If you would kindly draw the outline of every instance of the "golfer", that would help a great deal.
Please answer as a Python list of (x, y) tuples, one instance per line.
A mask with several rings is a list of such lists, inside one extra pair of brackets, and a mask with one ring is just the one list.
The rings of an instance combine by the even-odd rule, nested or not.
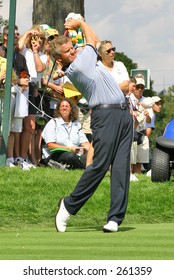
[(86, 43), (82, 51), (78, 52), (78, 57), (76, 51), (73, 47), (70, 39), (64, 36), (56, 37), (50, 44), (52, 54), (58, 63), (63, 64), (63, 69), (66, 75), (74, 85), (84, 96), (92, 110), (91, 120), (91, 124), (93, 139), (94, 152), (93, 163), (87, 167), (73, 191), (69, 196), (63, 198), (59, 203), (59, 208), (56, 217), (56, 227), (59, 232), (66, 232), (67, 223), (71, 215), (75, 215), (83, 206), (86, 202), (94, 193), (110, 167), (110, 208), (108, 212), (107, 221), (103, 228), (103, 232), (117, 232), (119, 226), (124, 219), (128, 200), (130, 169), (130, 151), (132, 140), (133, 127), (132, 122), (132, 118), (129, 112), (128, 106), (123, 93), (108, 70), (104, 67), (100, 61), (97, 62), (97, 53), (96, 49), (98, 41), (98, 37), (89, 25), (82, 20), (76, 19), (70, 19), (65, 22), (65, 29), (76, 29), (81, 28), (85, 37)]

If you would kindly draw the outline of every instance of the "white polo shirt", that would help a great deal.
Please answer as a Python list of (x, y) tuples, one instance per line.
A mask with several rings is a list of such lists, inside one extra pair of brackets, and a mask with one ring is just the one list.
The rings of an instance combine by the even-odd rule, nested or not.
[(116, 104), (125, 103), (125, 97), (119, 86), (116, 82), (112, 74), (104, 67), (100, 61), (97, 62), (97, 53), (93, 46), (89, 44), (86, 44), (83, 50), (77, 57), (70, 65), (66, 70), (65, 73), (74, 85), (78, 90), (78, 91), (82, 93), (88, 103), (90, 108), (92, 108), (100, 104)]
[[(39, 87), (41, 87), (41, 79), (43, 75), (43, 72), (37, 72), (36, 69), (34, 59), (34, 55), (31, 49), (26, 48), (26, 46), (24, 46), (23, 53), (24, 57), (25, 56), (29, 73), (30, 75), (30, 81), (36, 83), (38, 82), (39, 83)], [(47, 61), (47, 55), (39, 51), (38, 54), (42, 62), (46, 65)]]
[(117, 83), (120, 84), (124, 82), (125, 81), (129, 81), (129, 76), (126, 68), (124, 64), (122, 63), (124, 62), (118, 61), (114, 61), (114, 64), (112, 69), (111, 72)]
[(73, 146), (79, 146), (83, 143), (88, 141), (88, 140), (83, 131), (81, 128), (81, 126), (80, 122), (76, 120), (77, 121), (70, 122), (69, 124), (65, 123), (63, 119), (60, 117), (52, 119), (46, 124), (46, 125), (43, 130), (42, 134), (43, 138), (46, 143), (46, 144), (52, 142), (57, 143), (61, 145), (68, 146), (72, 145)]

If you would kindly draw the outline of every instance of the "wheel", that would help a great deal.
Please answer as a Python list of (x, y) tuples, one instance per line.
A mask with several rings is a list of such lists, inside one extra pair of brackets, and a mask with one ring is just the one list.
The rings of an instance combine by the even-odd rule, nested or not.
[(170, 158), (169, 154), (165, 151), (163, 151), (157, 148), (155, 148), (154, 152), (153, 150), (152, 161), (151, 169), (152, 171), (151, 176), (151, 180), (154, 182), (161, 182), (170, 180), (171, 172), (169, 165)]

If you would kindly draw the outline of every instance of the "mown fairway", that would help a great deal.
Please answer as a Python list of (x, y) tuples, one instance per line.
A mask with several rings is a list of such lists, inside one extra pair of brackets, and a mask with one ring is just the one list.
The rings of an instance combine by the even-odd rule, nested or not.
[(0, 187), (1, 192), (0, 211), (0, 259), (17, 259), (33, 259), (54, 260), (58, 259), (62, 260), (67, 259), (82, 260), (86, 259), (90, 260), (127, 259), (131, 260), (150, 259), (165, 260), (174, 259), (174, 194), (173, 179), (169, 182), (156, 184), (151, 182), (150, 178), (143, 175), (139, 175), (139, 182), (131, 183), (130, 188), (129, 203), (125, 220), (121, 226), (119, 232), (108, 234), (102, 232), (102, 227), (106, 221), (107, 212), (109, 205), (109, 172), (106, 176), (96, 192), (76, 216), (71, 218), (66, 233), (57, 233), (54, 226), (54, 217), (57, 207), (57, 201), (63, 196), (69, 194), (82, 173), (81, 171), (70, 171), (68, 172), (46, 168), (38, 168), (29, 172), (25, 172), (17, 168), (16, 169), (0, 168)]
[(76, 228), (70, 227), (65, 234), (57, 233), (54, 228), (44, 228), (37, 226), (10, 230), (5, 229), (0, 232), (0, 259), (27, 260), (77, 260), (128, 260), (165, 260), (174, 259), (174, 232), (173, 234), (174, 224), (170, 224), (141, 224), (122, 225), (119, 232), (115, 234), (107, 234), (102, 232), (101, 228), (91, 229), (86, 227), (84, 228)]

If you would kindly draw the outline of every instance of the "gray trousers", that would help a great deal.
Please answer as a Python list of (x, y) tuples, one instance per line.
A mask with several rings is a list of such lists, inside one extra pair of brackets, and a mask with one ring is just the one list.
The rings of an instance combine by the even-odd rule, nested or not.
[(113, 108), (109, 109), (105, 109), (93, 110), (92, 114), (91, 123), (93, 138), (94, 153), (93, 164), (87, 167), (72, 193), (64, 199), (64, 203), (67, 210), (71, 215), (75, 215), (92, 195), (93, 194), (104, 177), (110, 166), (111, 166), (110, 177), (111, 177), (110, 184), (110, 208), (107, 219), (109, 221), (116, 221), (119, 225), (123, 221), (127, 207), (130, 176), (130, 152), (133, 134), (133, 125), (131, 116), (128, 108), (124, 110), (117, 108)]

